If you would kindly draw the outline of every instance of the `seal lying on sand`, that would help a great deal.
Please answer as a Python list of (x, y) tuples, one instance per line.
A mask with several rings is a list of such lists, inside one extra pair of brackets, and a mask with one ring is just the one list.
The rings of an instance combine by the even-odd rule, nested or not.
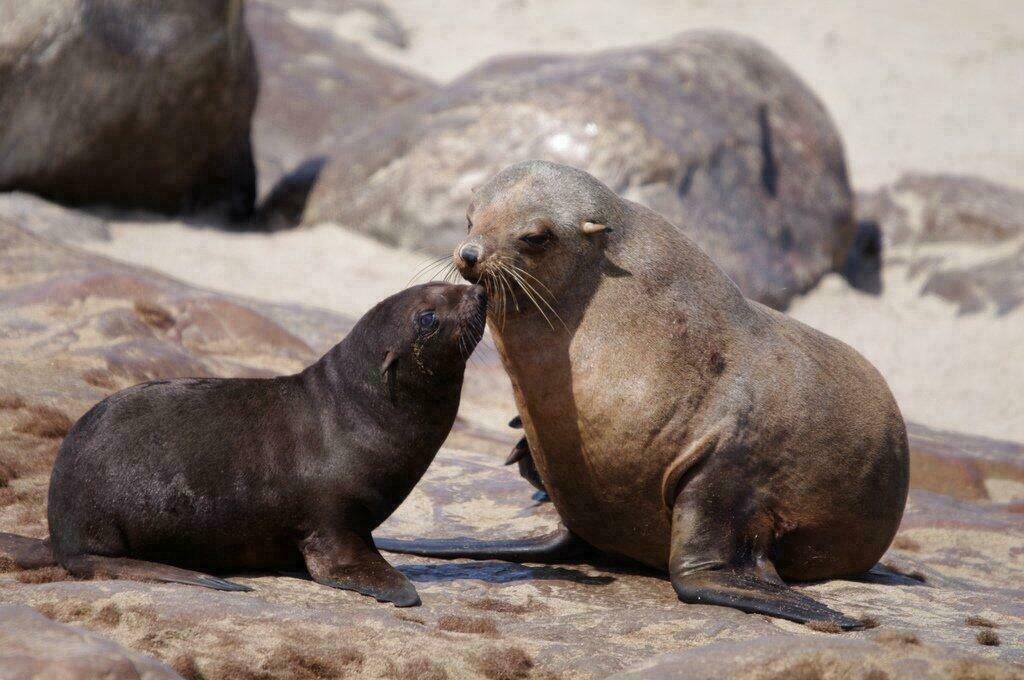
[(581, 543), (667, 571), (683, 602), (722, 605), (797, 621), (830, 621), (851, 629), (859, 623), (786, 586), (782, 580), (811, 580), (856, 576), (868, 571), (886, 550), (900, 523), (908, 488), (908, 451), (904, 421), (884, 380), (868, 362), (848, 346), (745, 297), (693, 242), (655, 212), (623, 199), (585, 172), (542, 161), (508, 167), (476, 192), (468, 213), (470, 232), (454, 258), (465, 279), (482, 282), (493, 293), (488, 315), (495, 341), (511, 379), (534, 464), (566, 528), (549, 537), (517, 541), (377, 541), (381, 549), (431, 556), (557, 561), (574, 554)]
[(465, 362), (482, 335), (487, 300), (483, 288), (433, 283), (408, 289), (379, 303), (361, 319), (349, 335), (316, 363), (297, 375), (268, 379), (183, 379), (145, 383), (119, 392), (99, 403), (77, 422), (62, 444), (52, 474), (48, 500), (52, 556), (41, 541), (0, 534), (0, 551), (25, 568), (56, 561), (76, 576), (177, 582), (223, 590), (250, 589), (197, 571), (292, 570), (304, 564), (315, 581), (409, 607), (420, 603), (414, 586), (379, 555), (370, 533), (397, 508), (425, 472), (453, 425), (460, 399)]

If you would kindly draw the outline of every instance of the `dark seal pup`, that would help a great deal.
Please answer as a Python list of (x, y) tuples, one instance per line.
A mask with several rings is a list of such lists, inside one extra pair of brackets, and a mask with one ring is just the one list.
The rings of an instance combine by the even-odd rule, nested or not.
[[(452, 427), (459, 404), (466, 360), (482, 335), (487, 301), (483, 288), (432, 283), (405, 290), (371, 308), (346, 338), (317, 362), (297, 375), (268, 379), (182, 379), (141, 384), (112, 395), (87, 412), (70, 431), (59, 452), (51, 478), (48, 508), (52, 550), (55, 560), (75, 576), (176, 582), (224, 590), (250, 590), (243, 586), (196, 571), (293, 570), (304, 565), (317, 583), (354, 591), (405, 607), (420, 604), (414, 585), (379, 555), (370, 533), (400, 505), (429, 466)], [(0, 550), (25, 567), (47, 562), (43, 542), (0, 534)]]
[(585, 172), (540, 161), (508, 167), (476, 192), (468, 213), (470, 232), (454, 258), (465, 279), (483, 282), (493, 293), (488, 315), (496, 345), (510, 374), (528, 445), (518, 447), (511, 459), (533, 464), (566, 529), (538, 540), (474, 543), (464, 540), (407, 542), (377, 541), (380, 548), (435, 556), (501, 558), (522, 561), (562, 561), (581, 543), (666, 571), (683, 602), (722, 605), (797, 621), (829, 621), (850, 629), (859, 623), (786, 586), (783, 582), (860, 576), (872, 568), (890, 544), (901, 519), (908, 490), (908, 451), (904, 420), (884, 380), (867, 361), (847, 345), (747, 298), (685, 234), (653, 211), (623, 199)]

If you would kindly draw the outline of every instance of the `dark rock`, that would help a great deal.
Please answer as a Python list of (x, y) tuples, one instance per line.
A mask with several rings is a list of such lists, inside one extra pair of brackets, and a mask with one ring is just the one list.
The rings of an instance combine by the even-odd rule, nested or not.
[(441, 254), (449, 251), (465, 232), (465, 211), (473, 187), (511, 162), (532, 158), (548, 159), (585, 168), (623, 195), (652, 207), (688, 233), (731, 275), (749, 296), (778, 307), (814, 285), (823, 274), (843, 266), (855, 232), (841, 139), (822, 104), (792, 71), (759, 44), (729, 34), (693, 32), (654, 46), (575, 57), (514, 57), (491, 62), (439, 91), (352, 132), (335, 148), (314, 189), (303, 216), (306, 223), (333, 220), (391, 243)]
[[(253, 36), (260, 69), (261, 93), (253, 125), (254, 142), (259, 173), (260, 194), (264, 195), (286, 174), (308, 159), (326, 153), (350, 126), (370, 120), (387, 108), (419, 96), (434, 89), (428, 81), (375, 60), (358, 47), (341, 40), (328, 31), (309, 28), (294, 22), (284, 8), (297, 5), (271, 0), (249, 2), (246, 19)], [(281, 192), (296, 185), (293, 176), (281, 187), (274, 189), (274, 196), (263, 211), (275, 227), (275, 209), (283, 209), (293, 225), (297, 220), (294, 210), (280, 204)], [(362, 10), (379, 15), (387, 10), (372, 3), (350, 2), (329, 3), (322, 11), (334, 14)], [(306, 195), (299, 194), (299, 214)]]
[(251, 115), (256, 101), (258, 78), (249, 37), (243, 22), (241, 0), (99, 0), (79, 3), (72, 0), (24, 0), (0, 4), (0, 190), (21, 189), (67, 204), (100, 204), (172, 213), (217, 207), (239, 218), (251, 213), (255, 196), (255, 176), (249, 137)]
[(870, 220), (860, 220), (858, 224), (853, 244), (849, 250), (840, 273), (855, 288), (871, 294), (880, 294), (882, 290), (883, 236), (878, 223)]

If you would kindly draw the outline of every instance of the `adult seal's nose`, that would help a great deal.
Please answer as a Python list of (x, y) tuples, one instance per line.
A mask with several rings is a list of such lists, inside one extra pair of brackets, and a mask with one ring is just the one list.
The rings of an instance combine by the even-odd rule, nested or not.
[(459, 252), (460, 257), (468, 267), (472, 267), (479, 261), (481, 254), (481, 250), (479, 246), (470, 243), (469, 245), (463, 246)]

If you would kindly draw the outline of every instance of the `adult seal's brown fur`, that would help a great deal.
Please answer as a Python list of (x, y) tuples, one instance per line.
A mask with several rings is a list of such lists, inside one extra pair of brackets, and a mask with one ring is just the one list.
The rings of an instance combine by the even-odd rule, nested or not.
[(540, 161), (508, 167), (477, 191), (468, 212), (470, 233), (456, 252), (456, 264), (467, 279), (484, 283), (495, 293), (488, 314), (497, 347), (509, 372), (535, 466), (566, 528), (539, 540), (476, 543), (466, 540), (402, 542), (378, 541), (379, 547), (429, 555), (551, 561), (565, 558), (579, 542), (667, 571), (681, 601), (722, 605), (799, 621), (828, 620), (850, 629), (859, 623), (789, 588), (781, 581), (853, 577), (867, 572), (886, 550), (900, 523), (908, 488), (908, 453), (904, 421), (881, 375), (851, 347), (745, 297), (694, 243), (655, 212), (621, 198), (584, 171)]
[(72, 428), (58, 453), (48, 493), (52, 556), (41, 541), (0, 534), (0, 551), (22, 566), (35, 567), (55, 560), (74, 575), (176, 582), (225, 590), (250, 589), (198, 571), (294, 570), (305, 565), (313, 579), (325, 585), (356, 591), (402, 607), (419, 604), (418, 594), (407, 578), (382, 559), (370, 535), (401, 503), (425, 471), (451, 429), (458, 408), (466, 359), (480, 338), (485, 321), (486, 296), (482, 288), (433, 283), (406, 290), (379, 303), (362, 318), (348, 336), (313, 365), (296, 375), (270, 379), (183, 379), (145, 383), (117, 393), (92, 408)]

